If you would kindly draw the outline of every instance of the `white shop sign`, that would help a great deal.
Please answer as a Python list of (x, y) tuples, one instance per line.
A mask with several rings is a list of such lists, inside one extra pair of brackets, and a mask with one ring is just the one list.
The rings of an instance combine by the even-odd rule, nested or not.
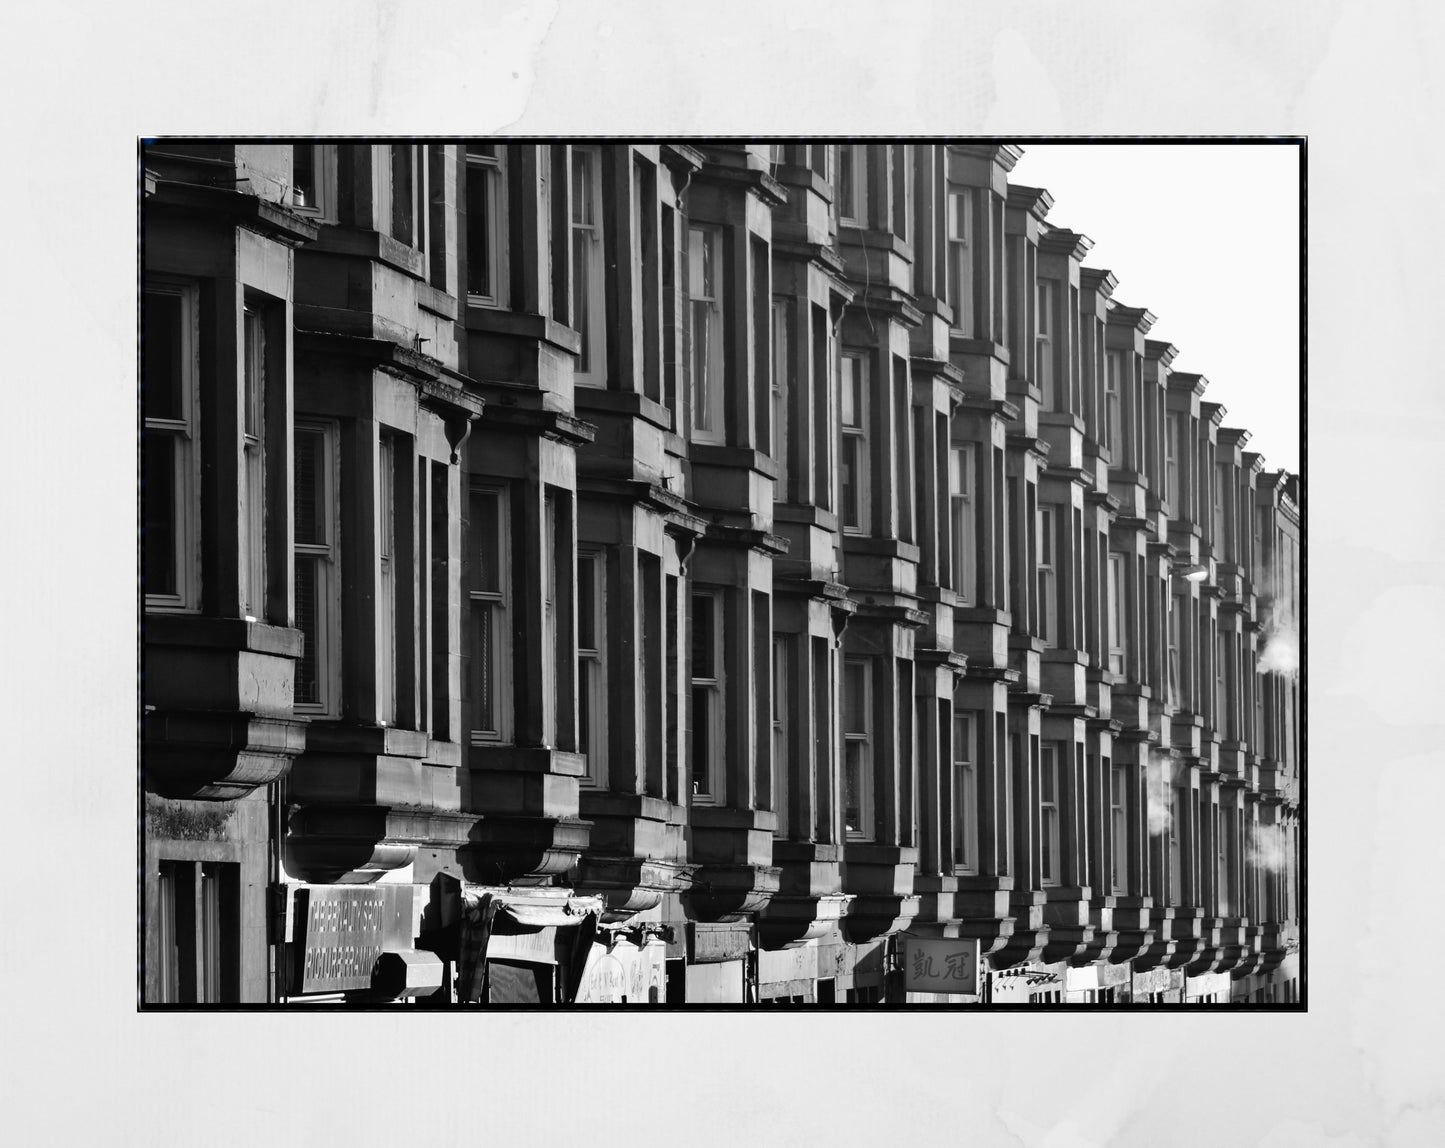
[(594, 943), (576, 998), (577, 1003), (639, 1003), (662, 1002), (665, 998), (665, 965), (666, 945), (652, 942), (640, 949), (628, 941), (618, 941), (610, 951), (600, 942)]

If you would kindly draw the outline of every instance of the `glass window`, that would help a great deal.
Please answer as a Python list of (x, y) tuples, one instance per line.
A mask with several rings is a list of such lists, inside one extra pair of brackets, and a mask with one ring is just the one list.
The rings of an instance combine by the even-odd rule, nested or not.
[(844, 662), (843, 685), (843, 718), (845, 745), (844, 776), (844, 811), (845, 833), (849, 840), (870, 841), (874, 839), (873, 802), (872, 712), (871, 663), (868, 659), (848, 658)]
[(241, 609), (248, 618), (261, 619), (265, 618), (266, 572), (265, 525), (266, 521), (265, 472), (265, 447), (266, 331), (261, 311), (248, 305), (243, 314), (244, 393), (243, 397), (244, 515), (245, 553), (242, 564)]
[(838, 213), (841, 222), (858, 227), (866, 227), (868, 219), (867, 146), (858, 144), (844, 144), (839, 146), (839, 164), (837, 192), (838, 198)]
[(1055, 390), (1055, 345), (1057, 283), (1040, 278), (1037, 282), (1036, 345), (1037, 381), (1042, 393), (1042, 409), (1049, 411), (1055, 410), (1057, 406)]
[(492, 144), (473, 144), (466, 148), (465, 188), (467, 241), (466, 246), (466, 279), (469, 302), (478, 305), (501, 308), (507, 304), (506, 147)]
[(977, 726), (974, 714), (962, 712), (954, 712), (954, 789), (955, 795), (954, 836), (953, 844), (955, 866), (959, 872), (976, 873), (978, 869), (978, 800), (977, 755), (975, 737)]
[(397, 711), (397, 592), (395, 507), (397, 454), (394, 435), (382, 434), (379, 441), (378, 464), (378, 577), (377, 630), (379, 639), (378, 684), (379, 719), (383, 725), (395, 722)]
[(198, 562), (200, 530), (199, 422), (198, 293), (194, 284), (171, 284), (148, 281), (144, 295), (142, 352), (144, 429), (143, 444), (143, 586), (147, 611), (190, 611), (199, 607), (200, 575)]
[(692, 792), (694, 802), (700, 804), (720, 804), (725, 796), (723, 780), (724, 680), (722, 661), (723, 640), (722, 597), (717, 592), (697, 592), (692, 595), (691, 678), (692, 685), (690, 719), (692, 754)]
[(974, 604), (976, 593), (977, 545), (974, 488), (974, 447), (961, 445), (950, 452), (950, 470), (954, 585), (962, 604)]
[(871, 391), (867, 360), (864, 356), (848, 354), (842, 357), (842, 392), (840, 418), (841, 434), (840, 481), (843, 528), (850, 533), (866, 533), (871, 529), (870, 440), (870, 423)]
[(1107, 440), (1105, 444), (1115, 465), (1129, 465), (1129, 460), (1126, 454), (1126, 442), (1123, 428), (1122, 389), (1125, 379), (1125, 357), (1123, 352), (1109, 351), (1106, 356), (1105, 399), (1106, 414), (1105, 425)]
[(953, 311), (953, 329), (971, 338), (974, 332), (974, 315), (973, 270), (971, 260), (972, 230), (972, 192), (968, 190), (957, 190), (948, 193), (948, 282), (949, 302)]
[(293, 491), (294, 542), (293, 571), (296, 623), (304, 637), (303, 652), (296, 668), (294, 706), (299, 713), (339, 717), (340, 707), (341, 636), (339, 554), (337, 543), (337, 428), (335, 423), (298, 422), (294, 430), (295, 481)]
[(1168, 679), (1169, 705), (1174, 709), (1180, 708), (1180, 639), (1181, 619), (1185, 608), (1183, 600), (1171, 594), (1169, 601), (1168, 638)]
[(789, 491), (788, 424), (788, 400), (791, 388), (790, 335), (791, 302), (783, 298), (774, 298), (772, 305), (771, 338), (772, 342), (772, 362), (771, 383), (772, 417), (770, 425), (771, 439), (770, 453), (777, 466), (779, 476), (776, 489), (778, 501), (786, 500)]
[(593, 147), (575, 147), (572, 153), (571, 221), (572, 291), (572, 325), (582, 339), (573, 379), (580, 385), (602, 387), (606, 385), (605, 309), (605, 261), (604, 257), (600, 149)]
[(587, 757), (586, 784), (603, 785), (607, 784), (608, 728), (608, 703), (606, 673), (607, 638), (606, 633), (607, 594), (605, 552), (600, 549), (579, 548), (578, 557), (577, 627), (578, 631), (578, 743)]
[(1111, 891), (1115, 894), (1124, 894), (1127, 888), (1127, 865), (1129, 798), (1126, 767), (1116, 766), (1109, 771), (1111, 779), (1110, 802), (1111, 824)]
[(1108, 622), (1109, 668), (1112, 673), (1122, 674), (1124, 670), (1126, 636), (1126, 579), (1123, 554), (1110, 553), (1108, 560)]
[(299, 212), (327, 221), (336, 221), (336, 144), (298, 144), (293, 146), (293, 163), (291, 196), (293, 208)]
[(473, 744), (504, 741), (510, 739), (511, 625), (509, 618), (510, 560), (507, 491), (502, 487), (483, 487), (471, 491), (471, 560), (463, 565), (468, 574), (472, 632), (470, 664)]
[(777, 817), (776, 837), (787, 839), (791, 822), (790, 795), (789, 715), (792, 704), (791, 654), (792, 640), (789, 635), (775, 634), (773, 640), (772, 740), (773, 809)]
[(688, 233), (689, 323), (693, 432), (698, 441), (722, 442), (725, 432), (724, 375), (723, 273), (720, 231), (714, 228), (690, 227)]
[(1052, 507), (1040, 507), (1036, 513), (1037, 529), (1037, 589), (1039, 605), (1039, 637), (1048, 646), (1056, 645), (1058, 638), (1057, 600), (1055, 558), (1055, 513)]
[(1040, 871), (1042, 884), (1046, 886), (1059, 885), (1061, 878), (1059, 791), (1058, 763), (1062, 747), (1046, 742), (1041, 748), (1040, 784)]

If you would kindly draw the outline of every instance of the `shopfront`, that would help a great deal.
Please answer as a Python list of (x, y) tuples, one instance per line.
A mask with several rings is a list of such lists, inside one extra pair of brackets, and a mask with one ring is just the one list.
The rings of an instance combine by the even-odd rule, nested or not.
[(457, 1003), (494, 1006), (542, 1006), (577, 1003), (589, 966), (593, 961), (597, 930), (603, 909), (602, 898), (577, 896), (564, 889), (498, 888), (463, 885), (460, 895), (457, 989)]

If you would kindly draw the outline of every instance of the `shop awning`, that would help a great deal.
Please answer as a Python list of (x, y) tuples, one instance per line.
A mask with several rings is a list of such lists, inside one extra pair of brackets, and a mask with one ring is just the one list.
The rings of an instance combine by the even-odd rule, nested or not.
[(564, 928), (570, 935), (570, 959), (558, 960), (559, 972), (565, 974), (562, 982), (567, 1000), (573, 999), (604, 907), (601, 896), (579, 896), (566, 889), (519, 889), (464, 885), (461, 890), (462, 914), (458, 969), (458, 998), (465, 1003), (483, 1001), (487, 972), (487, 950), (491, 936)]

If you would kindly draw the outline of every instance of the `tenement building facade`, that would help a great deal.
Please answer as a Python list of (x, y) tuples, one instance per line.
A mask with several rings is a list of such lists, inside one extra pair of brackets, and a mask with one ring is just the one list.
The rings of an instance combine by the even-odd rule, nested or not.
[(565, 143), (492, 141), (152, 142), (142, 148), (142, 998), (145, 1003), (738, 1003), (1295, 1001), (1299, 990), (1301, 492), (1295, 475), (1269, 470), (1201, 376), (1173, 369), (1177, 349), (1152, 337), (1155, 315), (1118, 297), (1113, 273), (1086, 265), (1091, 240), (1050, 220), (1050, 194), (1009, 180), (1021, 150), (991, 143)]

